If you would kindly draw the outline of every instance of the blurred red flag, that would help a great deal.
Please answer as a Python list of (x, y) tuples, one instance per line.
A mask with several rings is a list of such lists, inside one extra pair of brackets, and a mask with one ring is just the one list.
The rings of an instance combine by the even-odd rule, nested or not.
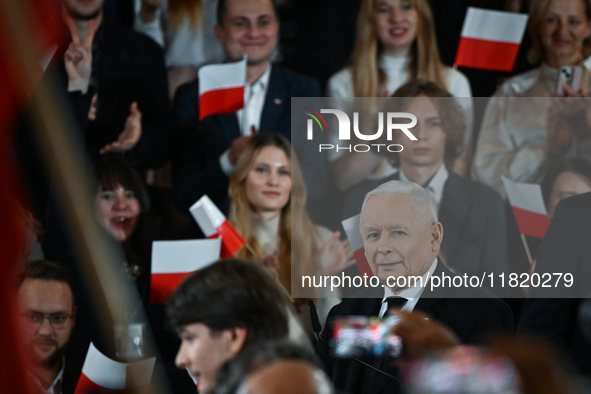
[(49, 43), (57, 44), (64, 35), (59, 26), (60, 6), (58, 0), (0, 0), (0, 73), (2, 80), (0, 91), (0, 246), (2, 257), (0, 261), (0, 309), (3, 319), (0, 329), (1, 346), (0, 357), (11, 362), (5, 362), (0, 370), (0, 393), (31, 393), (24, 365), (24, 358), (19, 345), (19, 329), (20, 323), (16, 308), (15, 275), (23, 243), (23, 238), (17, 216), (13, 208), (15, 196), (21, 195), (16, 175), (16, 168), (11, 141), (17, 113), (23, 99), (30, 95), (41, 74), (26, 73), (25, 59), (32, 57), (24, 53), (32, 50), (36, 57), (35, 61), (41, 59), (43, 50), (49, 48)]

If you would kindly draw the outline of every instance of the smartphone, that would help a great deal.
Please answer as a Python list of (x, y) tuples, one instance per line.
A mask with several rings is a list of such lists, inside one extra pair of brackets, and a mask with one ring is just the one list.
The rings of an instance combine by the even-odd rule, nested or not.
[(566, 66), (560, 68), (559, 73), (556, 91), (558, 96), (565, 96), (563, 87), (565, 84), (570, 86), (574, 91), (579, 91), (581, 88), (583, 69), (581, 66), (576, 66), (572, 67)]
[(333, 356), (339, 358), (385, 358), (389, 357), (396, 358), (400, 356), (403, 350), (402, 341), (400, 337), (391, 333), (392, 328), (398, 324), (399, 320), (398, 316), (391, 316), (381, 319), (376, 317), (358, 316), (349, 316), (335, 319), (333, 323), (333, 336), (331, 347)]

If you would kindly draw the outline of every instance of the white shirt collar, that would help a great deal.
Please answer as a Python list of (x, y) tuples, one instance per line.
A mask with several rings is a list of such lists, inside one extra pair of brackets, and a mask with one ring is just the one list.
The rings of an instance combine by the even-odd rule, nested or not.
[[(383, 317), (389, 307), (386, 300), (389, 297), (402, 297), (408, 300), (406, 304), (402, 308), (403, 311), (411, 312), (414, 308), (423, 292), (428, 280), (433, 274), (437, 266), (438, 261), (436, 257), (429, 269), (422, 277), (422, 281), (418, 281), (414, 286), (406, 288), (396, 294), (387, 286), (384, 287), (384, 294), (380, 311), (378, 317)], [(424, 286), (419, 286), (421, 284)]]
[(264, 73), (252, 84), (246, 83), (244, 91), (244, 102), (245, 108), (236, 112), (241, 130), (241, 135), (246, 136), (250, 136), (252, 133), (252, 126), (254, 126), (257, 133), (259, 132), (261, 118), (268, 89), (272, 65), (269, 63)]
[(28, 371), (29, 375), (33, 378), (34, 382), (47, 394), (61, 394), (63, 385), (62, 380), (65, 369), (65, 356), (62, 359), (62, 367), (53, 382), (46, 391), (41, 382), (32, 372)]
[[(433, 199), (439, 208), (442, 198), (445, 184), (449, 176), (449, 173), (446, 168), (444, 164), (442, 164), (427, 185), (424, 187), (425, 189)], [(399, 171), (400, 180), (405, 181), (412, 182), (408, 178), (400, 166)]]
[(267, 88), (269, 82), (272, 65), (270, 62), (269, 62), (267, 67), (265, 71), (259, 78), (259, 79), (252, 84), (247, 83), (247, 85), (254, 87), (255, 86), (260, 86), (265, 89)]

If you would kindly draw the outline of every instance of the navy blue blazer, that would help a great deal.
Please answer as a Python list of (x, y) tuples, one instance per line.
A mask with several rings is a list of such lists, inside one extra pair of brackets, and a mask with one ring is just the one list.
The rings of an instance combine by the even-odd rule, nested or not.
[[(179, 87), (174, 101), (173, 173), (175, 198), (181, 210), (186, 210), (202, 196), (207, 194), (224, 212), (228, 205), (228, 191), (229, 179), (223, 172), (219, 163), (220, 156), (230, 147), (233, 140), (241, 136), (236, 113), (210, 116), (199, 122), (198, 115), (198, 80)], [(305, 136), (305, 128), (301, 128), (301, 132), (292, 135), (291, 120), (291, 97), (320, 97), (320, 88), (316, 81), (277, 66), (273, 64), (260, 123), (260, 133), (274, 132), (282, 135), (291, 141), (293, 148), (297, 150), (303, 143)], [(325, 167), (323, 158), (316, 152), (302, 149), (298, 156), (308, 191), (308, 196), (312, 199), (320, 195), (325, 177)]]

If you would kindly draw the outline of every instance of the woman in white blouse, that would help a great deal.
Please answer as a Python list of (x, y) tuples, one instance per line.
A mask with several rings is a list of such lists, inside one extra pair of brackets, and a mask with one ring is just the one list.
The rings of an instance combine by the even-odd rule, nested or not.
[[(426, 0), (363, 0), (361, 6), (357, 24), (357, 36), (350, 66), (332, 76), (328, 84), (328, 95), (332, 97), (388, 97), (401, 86), (412, 79), (419, 78), (433, 81), (446, 88), (456, 97), (471, 97), (471, 90), (467, 78), (461, 73), (442, 64), (438, 54), (432, 13)], [(347, 188), (359, 182), (383, 165), (377, 157), (371, 160), (365, 155), (349, 155), (330, 158), (334, 161), (343, 158), (345, 162), (336, 163), (338, 172), (342, 175), (339, 187)], [(469, 124), (471, 124), (472, 112), (471, 100), (461, 100), (460, 104), (469, 116)], [(467, 169), (467, 154), (465, 160), (456, 163), (458, 172), (465, 173)], [(361, 157), (365, 163), (346, 163), (346, 158)], [(467, 130), (465, 141), (469, 141), (470, 134)], [(385, 172), (382, 176), (390, 175)]]
[[(505, 196), (501, 175), (520, 182), (539, 182), (550, 160), (562, 158), (575, 157), (591, 159), (591, 128), (588, 118), (590, 111), (587, 96), (591, 86), (591, 42), (591, 4), (589, 0), (539, 0), (530, 3), (530, 14), (528, 30), (532, 37), (533, 44), (529, 54), (530, 62), (544, 61), (539, 67), (510, 79), (501, 85), (488, 104), (478, 141), (474, 160), (473, 177), (493, 187)], [(582, 86), (577, 92), (569, 86), (561, 86), (566, 97), (557, 97), (560, 69), (566, 66), (576, 66), (582, 69)]]

